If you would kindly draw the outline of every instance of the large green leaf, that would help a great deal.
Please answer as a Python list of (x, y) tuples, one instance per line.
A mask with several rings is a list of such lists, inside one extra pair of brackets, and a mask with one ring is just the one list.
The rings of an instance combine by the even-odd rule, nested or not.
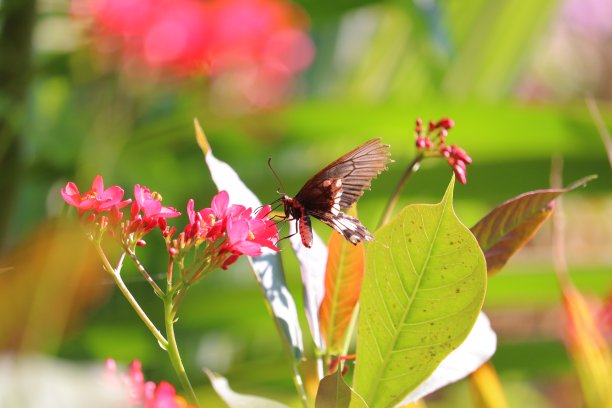
[(455, 215), (452, 206), (453, 178), (441, 203), (433, 205), (412, 205), (405, 208), (397, 217), (376, 232), (376, 241), (366, 248), (366, 269), (360, 303), (361, 307), (358, 323), (357, 353), (354, 389), (371, 408), (393, 406), (428, 377), (448, 354), (462, 343), (472, 328), (483, 303), (486, 286), (486, 263), (476, 239)]

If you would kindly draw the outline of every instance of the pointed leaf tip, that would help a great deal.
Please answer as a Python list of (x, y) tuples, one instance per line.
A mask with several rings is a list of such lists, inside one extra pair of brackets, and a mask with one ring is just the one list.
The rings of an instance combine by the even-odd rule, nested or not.
[(584, 187), (590, 182), (598, 178), (598, 174), (591, 174), (593, 175), (586, 176), (572, 183), (568, 186), (565, 189), (569, 191), (576, 189), (579, 187)]
[(197, 118), (194, 118), (194, 124), (196, 140), (200, 148), (204, 154), (205, 155), (207, 155), (211, 150), (210, 146), (208, 142), (205, 134)]
[(453, 173), (452, 176), (446, 191), (445, 192), (443, 199), (444, 202), (449, 201), (450, 201), (452, 206), (455, 180), (455, 176)]

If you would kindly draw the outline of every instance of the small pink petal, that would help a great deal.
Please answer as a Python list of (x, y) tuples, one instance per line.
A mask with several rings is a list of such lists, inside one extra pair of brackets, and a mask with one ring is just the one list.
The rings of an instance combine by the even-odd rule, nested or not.
[(262, 254), (261, 249), (261, 245), (258, 244), (252, 241), (241, 241), (231, 247), (233, 251), (239, 252), (248, 256), (259, 256)]
[(193, 224), (195, 220), (195, 214), (196, 214), (194, 210), (194, 201), (193, 199), (189, 199), (187, 206), (187, 212), (190, 224)]
[(249, 226), (247, 222), (243, 220), (235, 220), (229, 217), (227, 224), (227, 232), (229, 240), (232, 245), (246, 239), (248, 235), (249, 230)]
[(226, 190), (222, 190), (212, 199), (211, 206), (216, 217), (221, 218), (225, 217), (228, 208), (229, 202), (229, 195)]
[(92, 185), (92, 191), (96, 193), (98, 195), (103, 193), (104, 191), (104, 187), (103, 180), (102, 176), (98, 175), (94, 178)]

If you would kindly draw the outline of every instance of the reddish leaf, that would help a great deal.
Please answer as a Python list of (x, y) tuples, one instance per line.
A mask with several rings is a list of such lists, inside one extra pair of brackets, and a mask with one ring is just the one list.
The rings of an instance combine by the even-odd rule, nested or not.
[(352, 395), (351, 390), (344, 381), (340, 372), (336, 370), (336, 372), (325, 377), (320, 382), (316, 397), (315, 408), (348, 408), (351, 401), (351, 397)]
[(487, 262), (487, 270), (490, 275), (500, 270), (514, 253), (526, 244), (552, 212), (553, 200), (562, 194), (573, 190), (585, 184), (597, 176), (588, 176), (563, 189), (553, 189), (537, 190), (520, 195), (501, 204), (478, 222), (471, 230), (477, 239), (485, 255)]
[(566, 330), (567, 340), (566, 344), (580, 380), (586, 407), (612, 407), (612, 353), (607, 343), (587, 302), (580, 292), (570, 284), (564, 284), (562, 288), (563, 304), (566, 317)]
[(112, 286), (101, 284), (108, 277), (99, 265), (99, 261), (92, 245), (83, 235), (82, 230), (75, 225), (58, 223), (42, 225), (22, 243), (11, 251), (6, 258), (0, 260), (0, 265), (8, 266), (0, 275), (0, 309), (4, 312), (0, 324), (0, 350), (10, 349), (31, 352), (53, 352), (67, 334), (76, 329), (86, 316), (89, 310), (104, 300), (110, 293)]
[[(365, 252), (362, 244), (353, 245), (344, 239), (342, 235), (334, 231), (329, 241), (327, 265), (325, 276), (325, 295), (319, 309), (319, 322), (322, 336), (325, 342), (325, 346), (329, 354), (337, 354), (341, 352), (345, 332), (351, 320), (354, 310), (359, 298), (365, 267)], [(352, 216), (357, 216), (351, 209)]]

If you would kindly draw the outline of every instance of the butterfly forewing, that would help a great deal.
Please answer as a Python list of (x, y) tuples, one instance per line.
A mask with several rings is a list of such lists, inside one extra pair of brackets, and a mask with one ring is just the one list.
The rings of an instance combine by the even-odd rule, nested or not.
[[(390, 161), (389, 156), (388, 145), (382, 144), (378, 137), (367, 142), (344, 155), (327, 166), (309, 180), (305, 184), (295, 197), (307, 210), (318, 208), (323, 209), (330, 202), (325, 200), (328, 190), (322, 187), (327, 180), (340, 178), (342, 191), (339, 205), (340, 209), (347, 209), (359, 199), (365, 190), (370, 188), (372, 179), (384, 170)], [(309, 204), (324, 204), (323, 206), (311, 205)], [(325, 197), (315, 197), (321, 194)]]
[(367, 240), (374, 239), (368, 230), (356, 219), (340, 211), (348, 208), (360, 198), (365, 189), (369, 189), (371, 185), (371, 180), (384, 170), (390, 161), (388, 147), (377, 138), (367, 142), (344, 155), (327, 166), (306, 182), (295, 198), (284, 198), (286, 215), (297, 220), (303, 244), (309, 248), (312, 241), (312, 233), (310, 223), (309, 214), (335, 229), (353, 244)]

